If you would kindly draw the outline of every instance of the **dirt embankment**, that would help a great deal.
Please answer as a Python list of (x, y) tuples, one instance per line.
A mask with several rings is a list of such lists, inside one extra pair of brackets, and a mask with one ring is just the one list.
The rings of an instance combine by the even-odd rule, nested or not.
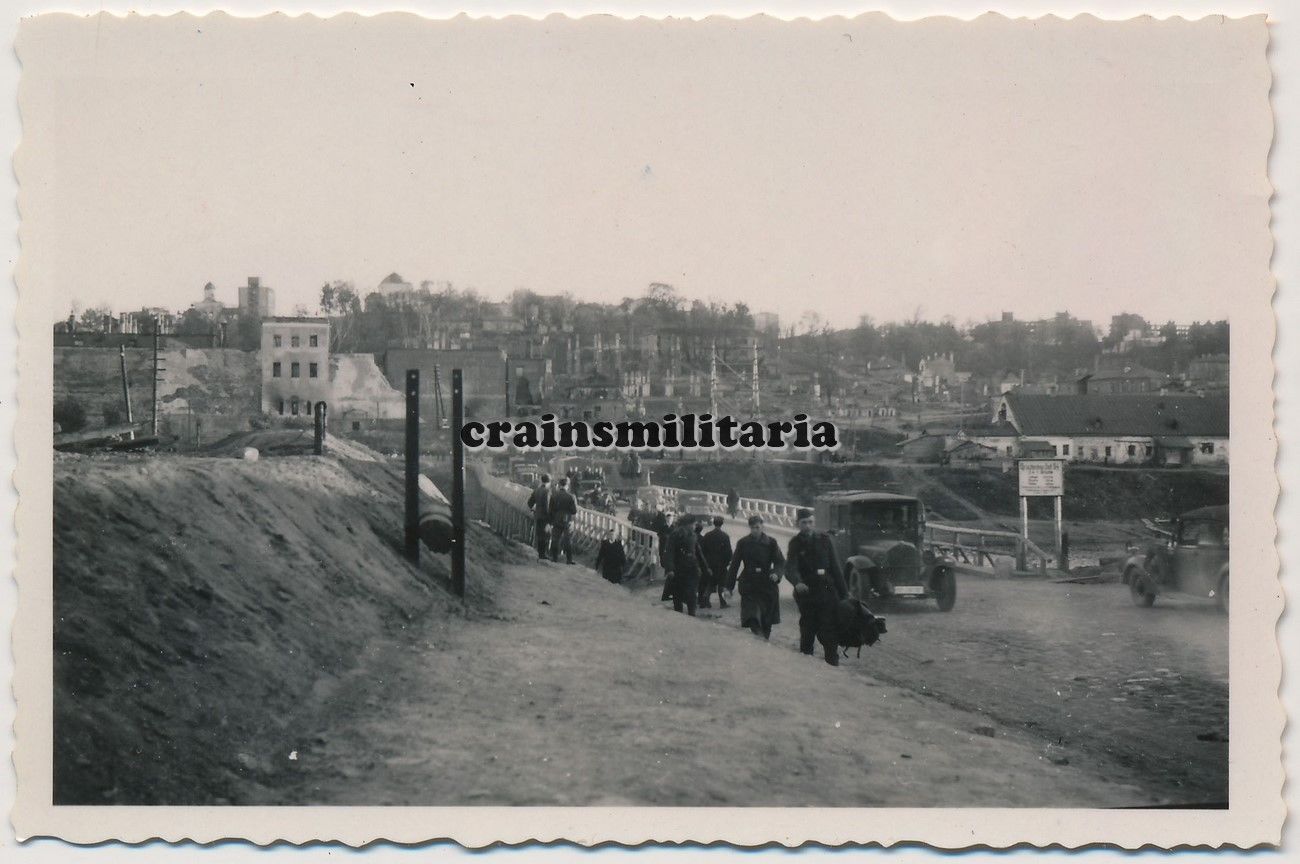
[(238, 804), (272, 779), (290, 753), (284, 731), (325, 700), (350, 672), (407, 631), (421, 615), (491, 615), (500, 561), (517, 558), (497, 537), (471, 524), (469, 568), (472, 593), (466, 606), (444, 592), (446, 558), (425, 553), (418, 569), (401, 557), (401, 476), (387, 463), (295, 456), (247, 463), (233, 458), (147, 457), (58, 457), (54, 468), (55, 744), (54, 785), (57, 804)]
[[(810, 505), (821, 490), (829, 488), (882, 490), (921, 496), (937, 518), (959, 522), (980, 518), (965, 502), (969, 502), (989, 514), (1016, 518), (1019, 504), (1016, 472), (908, 466), (886, 463), (867, 465), (831, 465), (753, 460), (736, 460), (718, 462), (648, 462), (655, 484), (720, 492), (734, 488), (743, 496)], [(1130, 520), (1181, 513), (1202, 506), (1228, 502), (1228, 474), (1194, 470), (1113, 469), (1072, 466), (1067, 468), (1064, 516), (1070, 520)], [(1031, 503), (1031, 518), (1051, 517), (1050, 499)]]

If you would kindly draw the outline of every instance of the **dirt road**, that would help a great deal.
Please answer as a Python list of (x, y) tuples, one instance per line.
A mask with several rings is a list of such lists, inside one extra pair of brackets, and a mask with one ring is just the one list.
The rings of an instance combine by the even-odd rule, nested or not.
[[(1130, 806), (1183, 800), (1197, 774), (1212, 774), (1213, 753), (1224, 754), (1222, 743), (1169, 744), (1145, 761), (1096, 743), (1135, 717), (1149, 724), (1164, 716), (1162, 735), (1178, 725), (1168, 688), (1190, 685), (1186, 666), (1162, 657), (1148, 675), (1106, 673), (1112, 651), (1055, 669), (1076, 638), (1051, 647), (1053, 628), (1017, 636), (982, 625), (1014, 585), (973, 586), (964, 611), (945, 615), (920, 609), (895, 612), (887, 642), (836, 669), (795, 652), (793, 613), (768, 644), (734, 628), (735, 621), (690, 619), (660, 607), (657, 589), (634, 592), (606, 583), (585, 567), (530, 565), (511, 567), (497, 611), (488, 617), (429, 619), (407, 645), (391, 645), (313, 710), (287, 722), (279, 779), (266, 788), (267, 803), (366, 804), (972, 806)], [(1032, 602), (1055, 607), (1073, 602), (1041, 585)], [(1213, 667), (1213, 645), (1204, 661)]]
[[(1054, 584), (1034, 579), (1002, 579), (961, 576), (956, 609), (940, 614), (931, 601), (899, 601), (875, 610), (887, 617), (891, 631), (878, 646), (865, 650), (854, 671), (983, 716), (1000, 729), (1020, 729), (1040, 739), (1053, 757), (1110, 777), (1136, 772), (1144, 790), (1166, 803), (1216, 804), (1228, 800), (1228, 622), (1211, 601), (1165, 596), (1151, 609), (1132, 606), (1126, 587), (1116, 584)], [(797, 610), (788, 584), (782, 583), (782, 624), (772, 638), (791, 651), (797, 650)], [(736, 605), (727, 610), (704, 610), (701, 614), (726, 626), (739, 627)], [(785, 547), (794, 530), (773, 525), (766, 530)], [(734, 539), (743, 535), (744, 522), (728, 519), (723, 526)]]
[[(1228, 624), (1213, 604), (1193, 599), (1162, 598), (1153, 609), (1134, 608), (1121, 585), (1064, 585), (1025, 580), (961, 579), (957, 608), (942, 614), (928, 601), (901, 601), (876, 609), (887, 617), (890, 632), (878, 646), (864, 650), (862, 664), (849, 663), (855, 672), (979, 714), (1000, 730), (1022, 730), (1040, 739), (1054, 758), (1105, 776), (1137, 775), (1143, 789), (1165, 803), (1207, 804), (1227, 801), (1228, 681)], [(772, 638), (790, 650), (797, 650), (797, 613), (791, 597), (784, 596), (782, 625)], [(704, 612), (720, 624), (738, 626), (735, 607)]]

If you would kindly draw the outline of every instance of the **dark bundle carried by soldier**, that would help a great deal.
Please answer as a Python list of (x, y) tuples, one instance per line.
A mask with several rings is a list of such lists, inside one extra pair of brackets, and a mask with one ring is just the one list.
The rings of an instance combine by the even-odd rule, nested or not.
[(813, 655), (815, 641), (821, 643), (826, 663), (838, 666), (839, 656), (836, 611), (837, 604), (848, 596), (847, 587), (829, 535), (813, 531), (814, 513), (801, 507), (797, 512), (799, 531), (789, 542), (785, 574), (794, 587), (795, 599), (800, 612), (800, 649), (804, 654)]
[(737, 542), (727, 573), (726, 586), (728, 593), (735, 589), (739, 572), (739, 580), (741, 625), (766, 639), (770, 637), (772, 627), (780, 622), (780, 607), (779, 584), (785, 562), (776, 539), (764, 533), (762, 517), (756, 515), (748, 518), (749, 534)]

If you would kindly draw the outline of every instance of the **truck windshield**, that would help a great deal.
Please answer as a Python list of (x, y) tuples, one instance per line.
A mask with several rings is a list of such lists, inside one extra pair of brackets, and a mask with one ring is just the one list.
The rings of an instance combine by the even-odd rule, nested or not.
[(902, 537), (914, 530), (916, 515), (915, 503), (896, 503), (860, 502), (853, 505), (852, 512), (852, 526), (855, 531), (878, 535)]

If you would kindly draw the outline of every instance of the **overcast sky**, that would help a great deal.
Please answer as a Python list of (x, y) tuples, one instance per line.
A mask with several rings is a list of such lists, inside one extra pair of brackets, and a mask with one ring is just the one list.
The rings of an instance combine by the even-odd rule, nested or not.
[(28, 285), (63, 315), (72, 303), (185, 308), (210, 280), (227, 303), (250, 274), (275, 288), (280, 311), (316, 302), (323, 281), (347, 278), (366, 291), (394, 269), (409, 280), (447, 280), (498, 298), (519, 287), (595, 300), (639, 294), (652, 282), (671, 282), (689, 297), (745, 302), (791, 321), (812, 308), (836, 325), (911, 317), (987, 320), (1006, 310), (1028, 319), (1063, 310), (1103, 323), (1122, 309), (1182, 321), (1229, 317), (1235, 298), (1266, 285), (1270, 244), (1265, 166), (1270, 134), (1265, 26), (1260, 22), (944, 21), (898, 24), (879, 17), (821, 22), (423, 21), (406, 16), (330, 20), (64, 19), (27, 23), (20, 37), (24, 139), (18, 160)]

